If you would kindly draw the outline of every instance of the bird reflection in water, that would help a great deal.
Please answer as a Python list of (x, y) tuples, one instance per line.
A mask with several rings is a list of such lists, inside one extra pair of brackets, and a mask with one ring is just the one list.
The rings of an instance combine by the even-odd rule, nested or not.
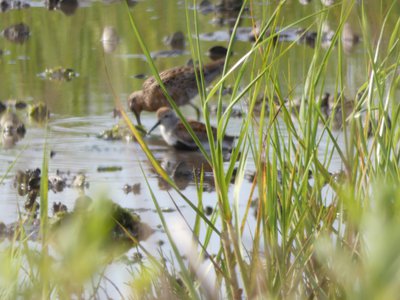
[[(181, 151), (171, 148), (165, 151), (163, 150), (158, 151), (153, 149), (154, 154), (157, 158), (160, 165), (175, 183), (180, 190), (184, 190), (190, 185), (195, 186), (196, 182), (200, 181), (201, 174), (203, 171), (203, 191), (209, 192), (214, 191), (215, 187), (212, 168), (201, 152), (193, 152)], [(153, 170), (157, 177), (160, 190), (170, 190), (172, 187), (160, 176)]]

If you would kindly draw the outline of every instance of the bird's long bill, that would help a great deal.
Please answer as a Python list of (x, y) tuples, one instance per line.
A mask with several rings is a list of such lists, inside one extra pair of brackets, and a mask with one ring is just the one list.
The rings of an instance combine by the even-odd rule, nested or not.
[(147, 133), (148, 136), (154, 129), (158, 127), (161, 123), (159, 120)]

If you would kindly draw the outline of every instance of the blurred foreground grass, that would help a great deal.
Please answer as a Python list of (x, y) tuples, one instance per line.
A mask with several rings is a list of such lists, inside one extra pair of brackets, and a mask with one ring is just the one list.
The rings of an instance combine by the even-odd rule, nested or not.
[[(308, 67), (298, 106), (284, 97), (279, 66), (284, 54), (297, 42), (276, 45), (273, 34), (263, 37), (266, 31), (274, 32), (280, 22), (280, 11), (286, 1), (281, 1), (269, 18), (260, 24), (260, 37), (242, 58), (226, 61), (226, 71), (220, 81), (207, 93), (199, 75), (200, 100), (207, 129), (211, 131), (208, 104), (217, 97), (217, 119), (218, 135), (222, 137), (229, 123), (231, 110), (234, 105), (248, 105), (236, 145), (229, 162), (225, 162), (220, 139), (211, 140), (211, 152), (204, 151), (213, 169), (218, 207), (209, 218), (202, 209), (202, 177), (198, 178), (198, 199), (189, 200), (179, 190), (158, 163), (124, 112), (123, 117), (129, 124), (140, 145), (157, 171), (197, 213), (183, 239), (188, 240), (189, 248), (184, 254), (177, 246), (162, 213), (154, 190), (147, 185), (172, 250), (172, 258), (161, 253), (159, 257), (148, 256), (133, 268), (129, 296), (120, 294), (121, 298), (156, 299), (191, 298), (195, 299), (240, 298), (312, 299), (329, 298), (358, 299), (397, 299), (400, 285), (400, 201), (400, 154), (399, 103), (395, 96), (399, 85), (398, 72), (400, 57), (400, 20), (389, 28), (384, 19), (397, 11), (396, 1), (386, 10), (378, 38), (371, 37), (363, 2), (358, 6), (366, 61), (369, 71), (365, 76), (365, 83), (353, 99), (355, 104), (347, 115), (344, 97), (334, 96), (332, 113), (324, 115), (321, 100), (324, 90), (326, 66), (332, 55), (338, 56), (336, 87), (339, 92), (344, 90), (342, 69), (344, 52), (341, 34), (355, 1), (339, 2), (335, 8), (340, 8), (339, 26), (333, 35), (331, 44), (325, 50), (317, 37), (312, 62)], [(101, 285), (110, 280), (102, 273), (113, 258), (121, 253), (116, 243), (110, 240), (110, 229), (117, 225), (123, 233), (126, 226), (114, 222), (114, 205), (100, 200), (94, 201), (91, 214), (69, 219), (65, 227), (55, 235), (48, 222), (42, 222), (42, 243), (38, 245), (29, 241), (22, 231), (3, 244), (0, 253), (0, 298), (95, 298), (106, 293)], [(237, 199), (249, 158), (253, 160), (256, 167), (253, 185), (247, 199)], [(256, 206), (256, 226), (252, 230), (252, 248), (245, 247), (241, 239), (253, 202)], [(157, 80), (157, 70), (134, 19), (129, 13), (132, 28)], [(192, 3), (186, 1), (187, 31), (199, 35), (197, 10), (188, 9)], [(224, 112), (221, 93), (225, 80), (233, 81), (233, 93)], [(190, 50), (195, 61), (202, 63), (199, 39), (190, 38)], [(339, 174), (330, 174), (329, 167), (334, 153), (341, 158), (343, 169)], [(41, 220), (47, 219), (46, 187), (44, 182), (41, 191)], [(307, 18), (317, 18), (320, 33), (328, 9), (324, 8)], [(208, 251), (211, 236), (217, 236), (220, 243), (218, 252), (213, 256)], [(342, 144), (338, 143), (335, 114), (339, 114)], [(240, 218), (238, 201), (248, 204), (244, 217)], [(263, 94), (261, 110), (255, 114), (259, 94)], [(200, 236), (200, 224), (205, 225), (206, 233)], [(384, 42), (381, 37), (388, 31), (390, 39)], [(133, 236), (127, 236), (145, 253)], [(323, 137), (328, 140), (326, 147), (321, 149)], [(232, 38), (228, 49), (233, 50), (235, 42)], [(243, 78), (245, 71), (251, 73), (251, 78)], [(180, 110), (171, 103), (182, 119)], [(43, 171), (48, 166), (44, 158)], [(234, 190), (233, 199), (229, 191)]]

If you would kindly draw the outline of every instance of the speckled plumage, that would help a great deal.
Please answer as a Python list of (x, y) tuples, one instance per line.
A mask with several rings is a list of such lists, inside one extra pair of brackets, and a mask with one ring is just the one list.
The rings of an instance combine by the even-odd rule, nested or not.
[[(160, 73), (160, 77), (169, 94), (178, 106), (190, 104), (190, 100), (194, 98), (198, 94), (198, 90), (194, 66), (182, 66), (166, 70)], [(140, 115), (143, 110), (148, 111), (155, 111), (164, 106), (170, 106), (168, 101), (165, 96), (161, 87), (155, 78), (152, 76), (145, 81), (142, 86), (142, 90), (133, 92), (128, 99), (128, 104), (130, 109), (135, 115), (139, 124), (141, 124), (140, 119)], [(205, 84), (208, 85), (222, 72), (224, 64), (224, 59), (222, 59), (203, 66), (203, 72)]]

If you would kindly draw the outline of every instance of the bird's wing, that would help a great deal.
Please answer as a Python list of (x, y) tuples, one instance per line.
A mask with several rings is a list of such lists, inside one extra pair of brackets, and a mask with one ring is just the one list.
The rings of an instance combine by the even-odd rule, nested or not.
[[(200, 142), (204, 143), (208, 143), (208, 138), (205, 124), (202, 123), (197, 121), (192, 120), (188, 120), (188, 122), (194, 132), (200, 141)], [(189, 133), (186, 129), (182, 122), (177, 124), (176, 133), (177, 137), (180, 142), (183, 143), (188, 144), (186, 145), (197, 146)], [(216, 136), (216, 130), (213, 126), (212, 128), (214, 137)]]
[[(171, 80), (173, 80), (178, 77), (179, 77), (180, 74), (185, 73), (186, 69), (191, 68), (189, 67), (176, 67), (162, 71), (159, 75), (160, 78), (163, 83), (167, 86)], [(151, 90), (155, 88), (160, 88), (160, 86), (154, 76), (152, 76), (147, 79), (143, 82), (142, 89), (145, 90)]]
[(185, 145), (188, 147), (193, 148), (197, 148), (197, 146), (196, 144), (189, 133), (186, 129), (183, 123), (179, 122), (176, 127), (176, 131), (175, 129), (177, 139), (180, 143)]
[(221, 59), (210, 63), (203, 66), (203, 73), (206, 85), (209, 85), (218, 75), (222, 73), (225, 61), (225, 59)]

